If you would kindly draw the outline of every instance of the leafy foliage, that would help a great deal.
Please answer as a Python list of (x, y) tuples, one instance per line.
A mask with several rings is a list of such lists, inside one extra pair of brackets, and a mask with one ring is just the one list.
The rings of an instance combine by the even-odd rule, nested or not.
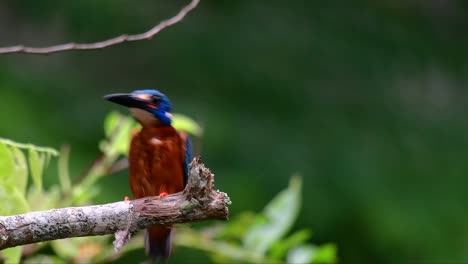
[(252, 227), (248, 230), (243, 242), (245, 248), (252, 249), (255, 254), (262, 255), (270, 248), (272, 244), (283, 236), (292, 225), (298, 214), (300, 205), (301, 180), (298, 176), (291, 179), (290, 187), (279, 194), (266, 207), (262, 215), (258, 217)]
[[(2, 202), (0, 209), (0, 215), (11, 215), (23, 213), (36, 208), (30, 207), (26, 199), (27, 195), (28, 174), (28, 164), (30, 169), (30, 173), (33, 179), (34, 187), (38, 190), (42, 190), (42, 174), (46, 161), (52, 156), (56, 156), (58, 152), (50, 148), (43, 148), (28, 144), (21, 144), (5, 139), (0, 139), (0, 199)], [(14, 263), (18, 263), (21, 257), (22, 247), (16, 247), (1, 251), (8, 262)], [(26, 158), (23, 149), (28, 150), (29, 164), (26, 162)]]
[[(38, 147), (30, 144), (21, 144), (5, 139), (0, 139), (0, 199), (4, 202), (4, 206), (0, 207), (0, 215), (20, 214), (32, 210), (42, 210), (58, 207), (83, 205), (91, 203), (98, 192), (95, 182), (108, 174), (124, 168), (120, 165), (127, 155), (132, 131), (140, 127), (133, 119), (112, 111), (105, 119), (104, 124), (105, 139), (98, 143), (102, 154), (86, 172), (80, 181), (72, 183), (68, 172), (69, 148), (64, 146), (59, 153), (54, 149)], [(244, 212), (231, 221), (198, 230), (183, 228), (178, 232), (175, 241), (176, 245), (202, 250), (208, 253), (214, 262), (249, 262), (253, 263), (264, 262), (313, 263), (336, 263), (336, 246), (329, 244), (318, 246), (306, 243), (310, 238), (310, 231), (300, 230), (288, 235), (300, 211), (302, 181), (299, 176), (293, 176), (288, 188), (279, 193), (265, 208), (261, 213)], [(18, 263), (21, 257), (23, 247), (29, 247), (29, 254), (23, 262), (27, 263), (46, 262), (63, 263), (75, 262), (79, 263), (100, 262), (109, 262), (133, 250), (143, 247), (142, 239), (137, 236), (118, 255), (114, 251), (108, 235), (99, 237), (86, 237), (49, 242), (3, 250), (2, 254), (7, 262)], [(43, 172), (52, 156), (58, 156), (58, 183), (44, 190), (42, 180)], [(176, 113), (173, 124), (177, 129), (186, 131), (194, 136), (201, 136), (202, 128), (190, 118)], [(43, 247), (50, 247), (55, 255), (33, 254)], [(31, 176), (32, 182), (28, 189), (29, 176)]]
[(221, 263), (235, 262), (244, 263), (277, 263), (285, 260), (289, 263), (336, 263), (336, 247), (332, 244), (317, 246), (306, 243), (311, 233), (307, 230), (300, 230), (286, 237), (288, 232), (292, 227), (300, 210), (302, 180), (299, 176), (293, 176), (288, 188), (279, 193), (265, 208), (261, 213), (257, 214), (250, 212), (246, 212), (225, 224), (219, 224), (212, 227), (204, 228), (197, 232), (192, 230), (182, 230), (176, 238), (177, 244), (210, 252), (214, 262)]

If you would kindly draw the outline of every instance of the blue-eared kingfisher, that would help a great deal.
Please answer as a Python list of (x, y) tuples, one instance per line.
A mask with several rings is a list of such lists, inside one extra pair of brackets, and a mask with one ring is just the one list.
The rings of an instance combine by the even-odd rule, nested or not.
[[(135, 118), (141, 125), (142, 129), (133, 135), (130, 146), (129, 155), (129, 181), (131, 190), (135, 199), (150, 196), (157, 196), (161, 198), (169, 194), (183, 191), (188, 179), (188, 165), (191, 159), (191, 140), (185, 132), (177, 132), (172, 125), (171, 103), (164, 94), (156, 90), (137, 90), (130, 93), (109, 94), (103, 97), (107, 100), (128, 107)], [(171, 252), (171, 240), (172, 226), (155, 225), (145, 230), (145, 250), (147, 254), (155, 259), (167, 259)]]

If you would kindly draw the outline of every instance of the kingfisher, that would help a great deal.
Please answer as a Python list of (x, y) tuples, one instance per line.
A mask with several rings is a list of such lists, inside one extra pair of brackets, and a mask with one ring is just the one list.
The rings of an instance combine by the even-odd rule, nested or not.
[[(188, 179), (188, 166), (191, 159), (191, 142), (189, 137), (184, 131), (178, 132), (172, 125), (171, 104), (167, 96), (157, 90), (137, 90), (130, 93), (107, 94), (103, 99), (128, 107), (132, 115), (141, 125), (141, 130), (132, 136), (129, 152), (129, 182), (133, 197), (137, 199), (149, 196), (158, 196), (162, 198), (169, 194), (183, 191)], [(145, 253), (155, 259), (167, 260), (171, 252), (172, 245), (171, 241), (172, 226), (164, 225), (154, 225), (145, 230)]]

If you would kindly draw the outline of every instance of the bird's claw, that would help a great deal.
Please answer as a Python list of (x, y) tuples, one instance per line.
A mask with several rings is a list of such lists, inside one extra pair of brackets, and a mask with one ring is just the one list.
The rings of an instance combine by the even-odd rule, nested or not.
[(124, 199), (124, 201), (130, 201), (130, 198), (127, 196), (125, 196)]
[(162, 192), (159, 194), (159, 198), (162, 198), (168, 195), (168, 193), (166, 192)]

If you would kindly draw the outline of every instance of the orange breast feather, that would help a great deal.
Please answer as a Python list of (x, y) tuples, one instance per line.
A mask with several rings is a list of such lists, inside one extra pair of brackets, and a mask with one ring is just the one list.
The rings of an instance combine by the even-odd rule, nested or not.
[(150, 196), (156, 196), (163, 192), (170, 194), (184, 190), (184, 153), (185, 149), (181, 138), (175, 129), (169, 125), (165, 127), (154, 127), (144, 128), (132, 138), (129, 156), (129, 178), (131, 190), (135, 199)]

